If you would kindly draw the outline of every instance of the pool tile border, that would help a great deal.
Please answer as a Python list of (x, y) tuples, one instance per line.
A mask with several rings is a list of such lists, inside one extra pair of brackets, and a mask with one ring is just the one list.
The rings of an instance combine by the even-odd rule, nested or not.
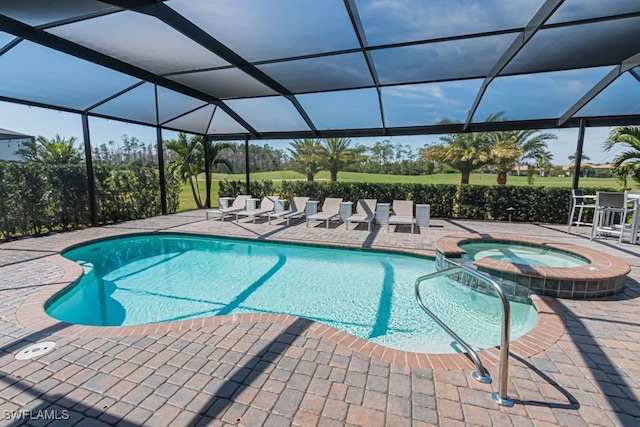
[[(247, 314), (207, 317), (171, 322), (131, 326), (103, 327), (77, 325), (60, 322), (47, 315), (44, 309), (45, 303), (51, 298), (79, 279), (84, 272), (81, 266), (56, 254), (46, 258), (64, 271), (63, 277), (56, 283), (32, 295), (17, 309), (16, 318), (23, 327), (33, 331), (54, 331), (57, 336), (90, 337), (112, 337), (141, 336), (166, 333), (172, 331), (197, 330), (207, 330), (212, 331), (223, 324), (236, 323), (258, 323), (290, 325), (297, 321), (298, 317), (282, 314), (253, 313)], [(366, 356), (386, 362), (407, 367), (452, 370), (471, 369), (475, 366), (465, 354), (433, 354), (410, 352), (388, 348), (362, 339), (322, 323), (312, 321), (310, 326), (305, 333), (310, 336), (322, 338)], [(538, 312), (538, 322), (531, 331), (511, 343), (510, 352), (521, 357), (529, 358), (545, 350), (558, 341), (565, 332), (565, 323), (560, 304), (552, 298), (532, 294), (531, 299)], [(478, 351), (486, 367), (496, 366), (499, 362), (499, 350), (495, 347)], [(425, 256), (433, 256), (433, 251), (416, 250), (383, 246), (376, 246), (368, 249), (381, 250)], [(351, 248), (362, 246), (307, 240), (303, 241), (287, 239), (265, 239), (287, 243), (320, 244), (327, 246)], [(141, 233), (122, 233), (111, 237), (115, 237)]]

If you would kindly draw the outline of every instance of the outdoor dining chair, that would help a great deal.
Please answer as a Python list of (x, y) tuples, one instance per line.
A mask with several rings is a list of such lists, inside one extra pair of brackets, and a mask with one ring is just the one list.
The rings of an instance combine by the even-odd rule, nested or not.
[[(596, 207), (595, 201), (596, 197), (595, 195), (585, 195), (583, 190), (577, 189), (572, 189), (571, 191), (572, 197), (570, 214), (568, 220), (568, 226), (567, 233), (570, 233), (573, 225), (576, 225), (576, 233), (578, 233), (579, 227), (581, 225), (592, 225), (592, 223), (584, 222), (582, 221), (583, 215), (585, 209), (595, 209)], [(574, 222), (575, 213), (578, 209), (578, 218)]]
[(633, 212), (633, 208), (629, 206), (628, 194), (625, 192), (606, 192), (598, 191), (596, 194), (596, 205), (592, 230), (591, 241), (602, 234), (615, 235), (619, 235), (618, 246), (622, 241), (623, 235), (625, 231), (628, 214)]

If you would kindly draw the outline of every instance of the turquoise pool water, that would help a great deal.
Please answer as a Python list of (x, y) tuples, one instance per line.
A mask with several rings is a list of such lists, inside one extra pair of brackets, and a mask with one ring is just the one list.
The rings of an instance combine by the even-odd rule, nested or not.
[(552, 267), (577, 267), (590, 264), (586, 259), (566, 252), (540, 247), (521, 245), (514, 243), (508, 243), (490, 242), (474, 242), (458, 245), (467, 252), (461, 258), (473, 261), (487, 257), (506, 261), (517, 264), (541, 266)]
[[(416, 304), (413, 287), (416, 278), (435, 270), (433, 260), (413, 256), (366, 251), (183, 235), (165, 235), (134, 236), (96, 242), (67, 251), (62, 255), (84, 266), (85, 274), (78, 283), (48, 305), (46, 311), (52, 317), (70, 323), (90, 325), (133, 325), (209, 316), (262, 312), (283, 313), (319, 321), (367, 340), (397, 349), (435, 353), (453, 353), (457, 346)], [(463, 338), (479, 349), (499, 344), (501, 308), (498, 300), (446, 279), (423, 283), (423, 297), (428, 305)], [(537, 320), (537, 313), (531, 305), (512, 302), (512, 339), (530, 330)]]

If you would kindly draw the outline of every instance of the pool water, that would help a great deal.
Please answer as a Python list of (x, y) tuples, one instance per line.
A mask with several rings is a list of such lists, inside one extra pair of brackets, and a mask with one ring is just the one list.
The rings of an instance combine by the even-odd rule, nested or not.
[[(133, 325), (181, 320), (190, 318), (247, 313), (283, 313), (321, 322), (370, 341), (396, 349), (434, 353), (454, 353), (458, 345), (417, 306), (414, 295), (414, 283), (417, 277), (435, 271), (434, 260), (413, 256), (378, 252), (174, 234), (126, 236), (73, 248), (62, 255), (84, 266), (85, 273), (78, 283), (47, 304), (46, 311), (52, 317), (70, 323), (90, 325)], [(497, 298), (477, 292), (448, 279), (436, 279), (422, 285), (423, 298), (429, 307), (475, 348), (483, 348), (500, 344), (501, 305)], [(537, 312), (532, 305), (512, 302), (511, 338), (515, 339), (530, 330), (537, 322)]]
[(467, 252), (461, 258), (472, 261), (479, 260), (486, 257), (506, 261), (517, 264), (553, 267), (576, 267), (588, 265), (589, 261), (579, 256), (567, 252), (541, 247), (522, 245), (511, 243), (492, 242), (474, 242), (461, 244), (459, 247)]

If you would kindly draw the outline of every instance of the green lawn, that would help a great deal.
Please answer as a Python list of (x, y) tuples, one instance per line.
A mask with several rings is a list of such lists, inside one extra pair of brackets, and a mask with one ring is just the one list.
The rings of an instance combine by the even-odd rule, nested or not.
[[(358, 173), (353, 172), (340, 172), (337, 180), (348, 182), (405, 183), (440, 184), (460, 184), (461, 174), (439, 174), (415, 176)], [(273, 171), (271, 172), (260, 172), (251, 174), (251, 180), (262, 180), (266, 179), (276, 181), (299, 179), (305, 179), (302, 174), (292, 171)], [(580, 188), (606, 187), (622, 189), (621, 185), (613, 178), (580, 178)], [(572, 187), (572, 177), (535, 177), (533, 186), (564, 187)], [(245, 180), (245, 174), (227, 174), (217, 173), (213, 176), (212, 189), (212, 204), (217, 207), (219, 180)], [(193, 198), (190, 186), (185, 184), (180, 195), (180, 211), (195, 209), (196, 205)], [(472, 174), (470, 178), (470, 184), (483, 185), (496, 185), (496, 174)], [(515, 185), (524, 186), (528, 185), (526, 176), (510, 176), (507, 181), (507, 185)], [(316, 180), (328, 181), (330, 176), (326, 170), (316, 174)], [(200, 194), (205, 195), (203, 175), (200, 179)]]

